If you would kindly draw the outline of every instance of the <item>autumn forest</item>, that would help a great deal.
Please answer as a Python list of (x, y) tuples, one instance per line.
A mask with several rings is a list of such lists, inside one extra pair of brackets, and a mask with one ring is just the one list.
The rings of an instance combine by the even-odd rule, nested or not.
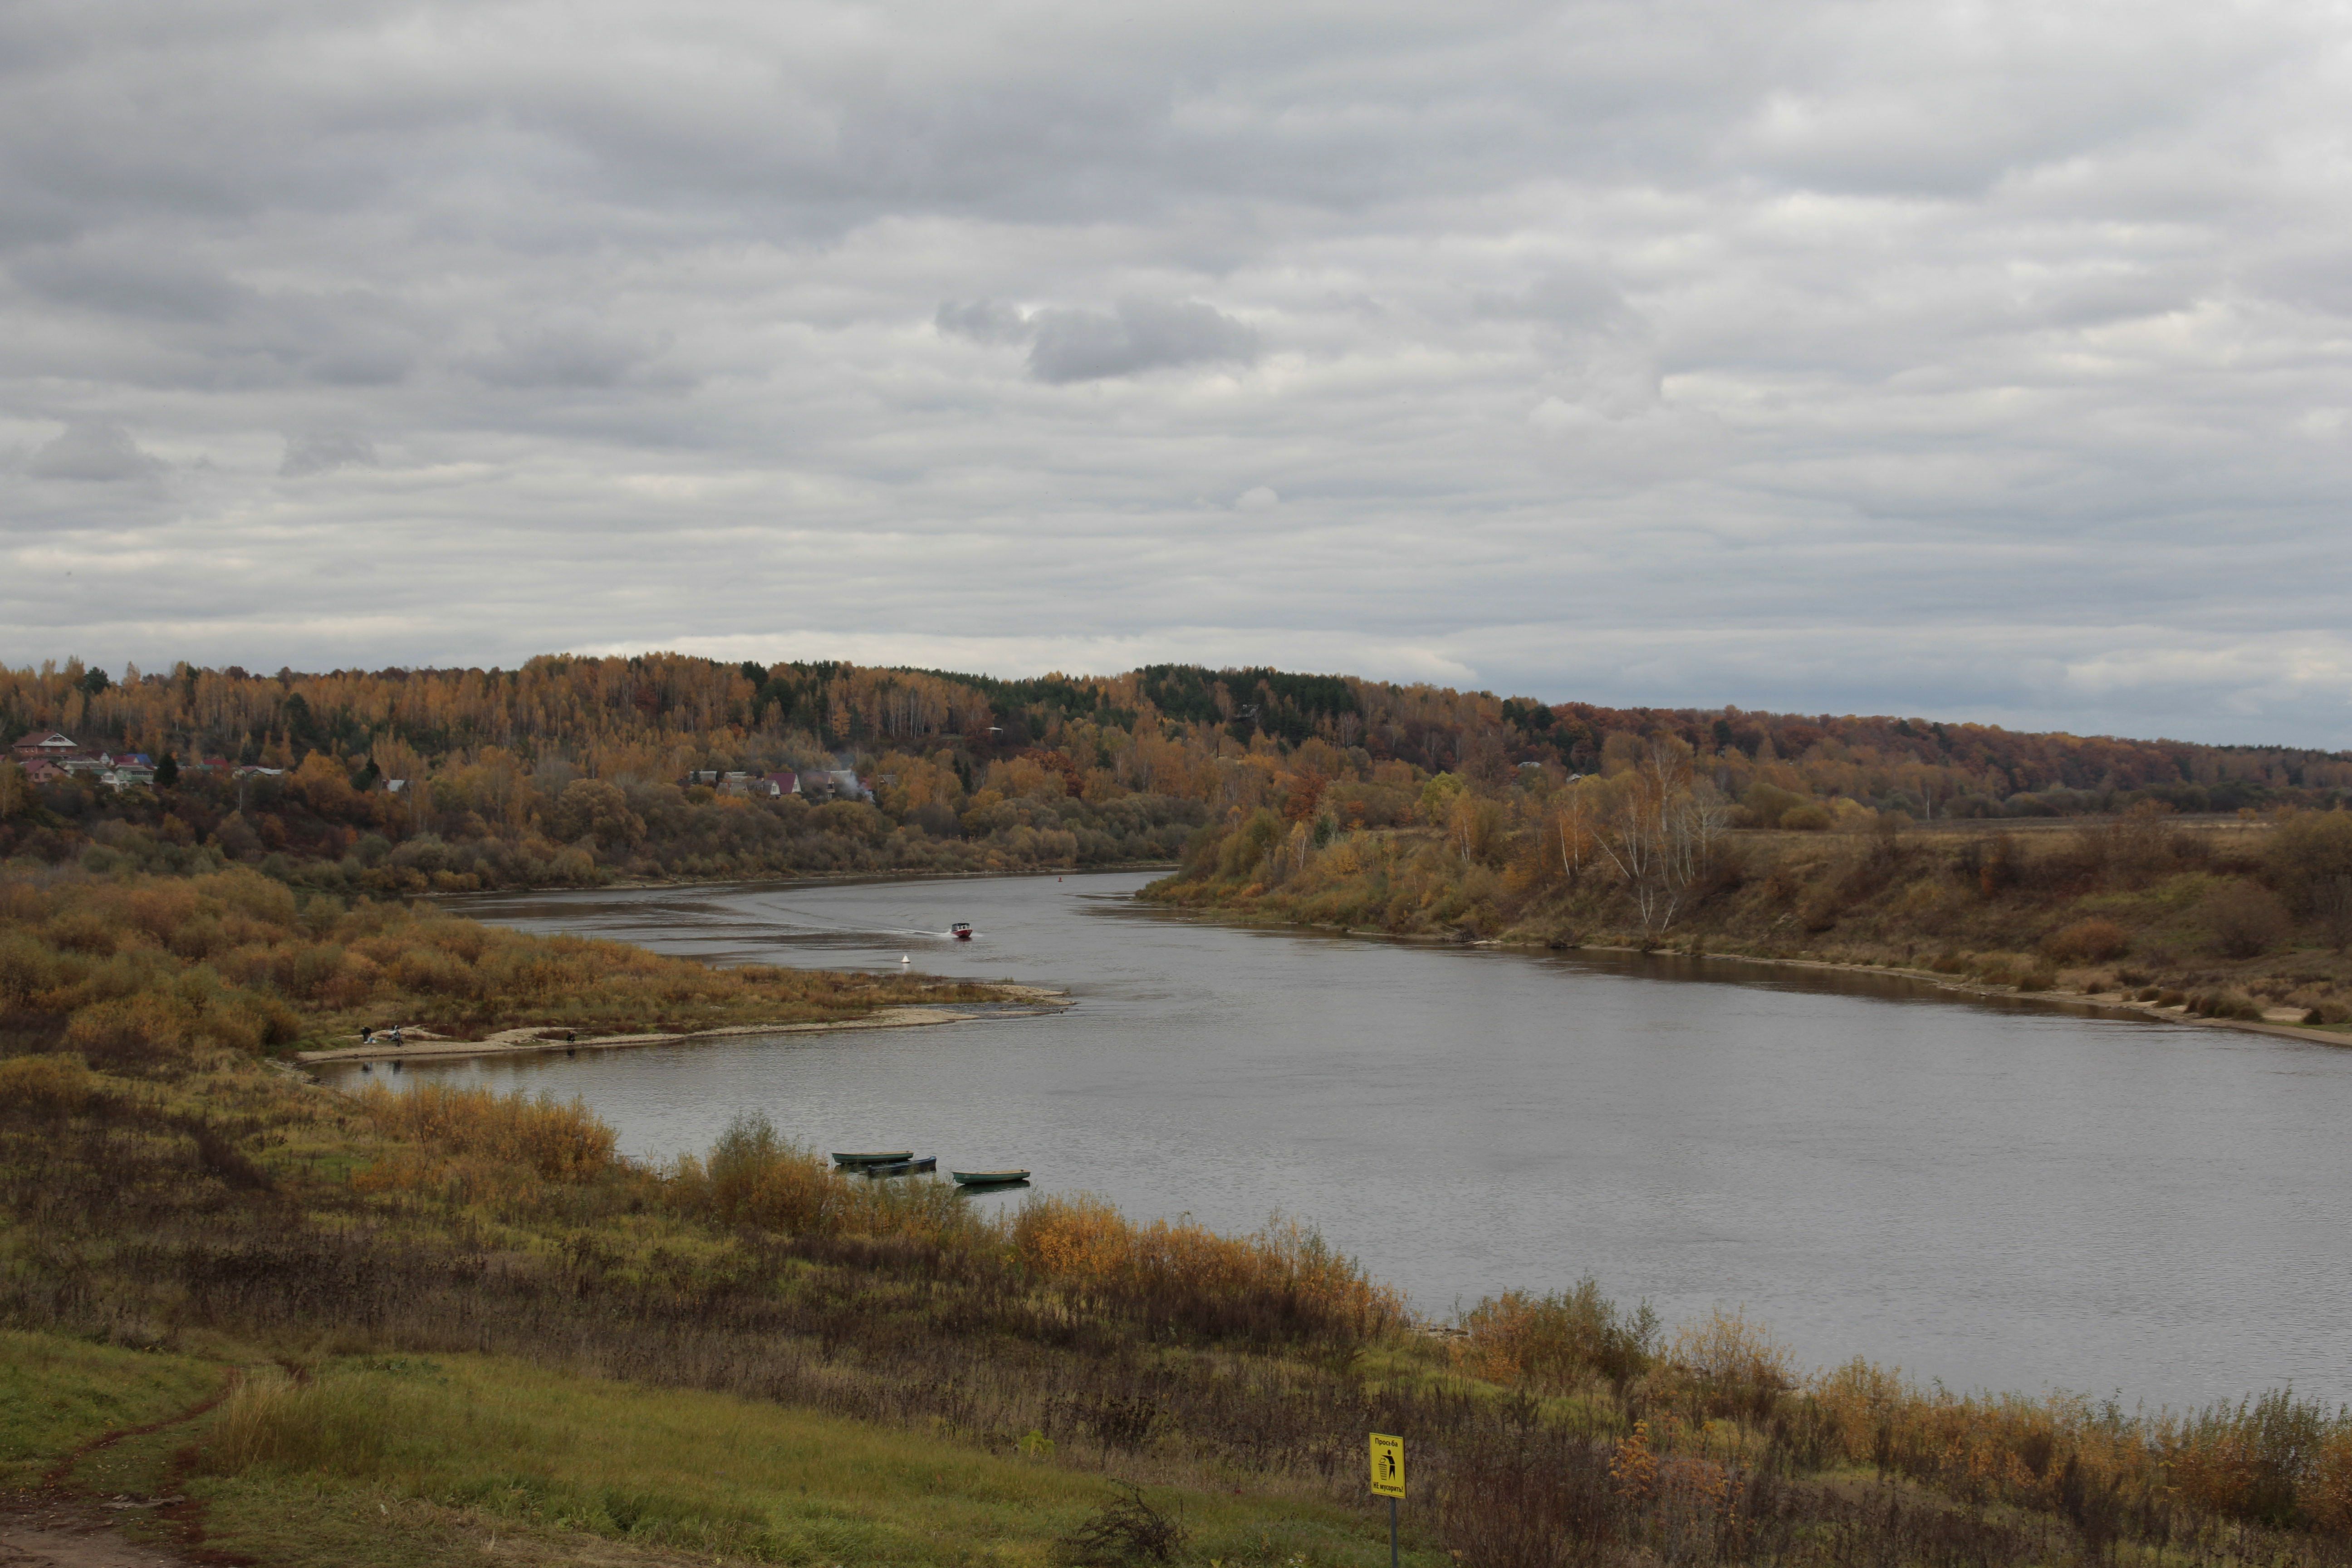
[[(2352, 758), (2341, 753), (2027, 733), (1918, 719), (1597, 707), (1325, 676), (1159, 665), (1112, 677), (1012, 680), (831, 663), (761, 665), (652, 654), (632, 658), (540, 658), (517, 669), (250, 674), (235, 667), (110, 675), (76, 661), (0, 672), (0, 741), (60, 731), (82, 747), (172, 757), (173, 788), (112, 793), (79, 778), (35, 783), (0, 763), (0, 858), (178, 871), (243, 860), (327, 888), (396, 892), (664, 879), (885, 871), (973, 871), (1172, 861), (1202, 828), (1230, 829), (1262, 809), (1311, 837), (1426, 825), (1460, 793), (1490, 833), (1532, 835), (1572, 776), (1619, 773), (1655, 742), (1677, 747), (1725, 826), (1827, 832), (1895, 814), (1916, 822), (2074, 816), (2151, 802), (2183, 814), (2332, 805), (2352, 795)], [(732, 794), (726, 774), (856, 773), (872, 799)]]

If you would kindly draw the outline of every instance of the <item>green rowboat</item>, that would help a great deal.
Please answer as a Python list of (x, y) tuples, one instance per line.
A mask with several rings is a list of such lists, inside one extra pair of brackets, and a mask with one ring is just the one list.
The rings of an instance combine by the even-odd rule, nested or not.
[(1024, 1170), (980, 1171), (976, 1172), (953, 1171), (950, 1173), (955, 1183), (961, 1187), (985, 1187), (1024, 1184), (1029, 1180), (1031, 1172)]
[(884, 1152), (835, 1152), (830, 1156), (836, 1165), (846, 1168), (860, 1169), (870, 1165), (897, 1163), (910, 1161), (914, 1157), (911, 1150)]

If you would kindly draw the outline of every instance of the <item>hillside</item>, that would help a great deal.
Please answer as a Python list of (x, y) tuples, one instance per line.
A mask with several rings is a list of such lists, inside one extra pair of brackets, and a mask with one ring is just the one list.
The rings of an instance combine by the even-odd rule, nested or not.
[[(1653, 740), (1683, 747), (1734, 826), (1823, 831), (1894, 813), (1921, 822), (2076, 816), (2156, 802), (2184, 814), (2335, 805), (2352, 796), (2352, 758), (2343, 753), (2036, 733), (1916, 719), (1597, 707), (1263, 669), (1156, 666), (1112, 677), (1013, 680), (843, 664), (733, 665), (672, 654), (625, 658), (542, 658), (514, 670), (385, 670), (257, 676), (235, 668), (111, 677), (75, 662), (0, 672), (0, 742), (62, 732), (84, 753), (170, 755), (175, 781), (114, 791), (90, 776), (37, 779), (0, 763), (0, 857), (185, 873), (244, 861), (328, 890), (388, 892), (874, 871), (982, 871), (1172, 860), (1199, 830), (1222, 831), (1263, 808), (1321, 833), (1429, 826), (1424, 792), (1441, 775), (1514, 815), (1573, 775), (1609, 773)], [(761, 799), (751, 780), (853, 773), (872, 798), (821, 788)]]

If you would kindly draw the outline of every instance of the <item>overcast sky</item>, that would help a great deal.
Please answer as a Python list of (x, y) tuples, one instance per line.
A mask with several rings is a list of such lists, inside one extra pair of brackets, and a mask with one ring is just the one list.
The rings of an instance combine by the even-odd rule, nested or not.
[(1022, 674), (1181, 659), (1436, 679), (1550, 699), (1903, 713), (2135, 734), (2352, 746), (2352, 15), (2343, 5), (2017, 3), (1188, 4), (291, 4), (285, 0), (21, 0), (0, 9), (0, 659), (278, 664), (506, 663), (553, 649), (851, 658)]

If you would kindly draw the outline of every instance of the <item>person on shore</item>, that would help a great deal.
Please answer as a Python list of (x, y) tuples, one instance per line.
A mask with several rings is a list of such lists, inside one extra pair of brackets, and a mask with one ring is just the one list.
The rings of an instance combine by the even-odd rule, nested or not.
[(394, 1025), (387, 1032), (388, 1042), (395, 1047), (403, 1047), (403, 1033), (401, 1026)]
[(374, 1032), (373, 1026), (364, 1026), (360, 1038), (360, 1045), (364, 1047), (373, 1042)]

